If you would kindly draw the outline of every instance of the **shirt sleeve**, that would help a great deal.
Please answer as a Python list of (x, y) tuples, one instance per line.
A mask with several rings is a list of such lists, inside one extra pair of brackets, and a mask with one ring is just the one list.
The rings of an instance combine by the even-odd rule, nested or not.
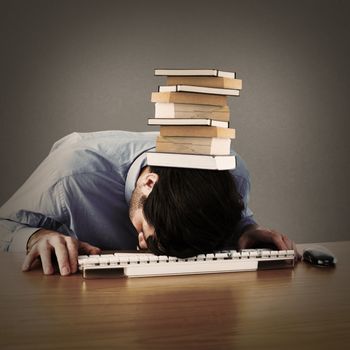
[(66, 233), (66, 229), (67, 219), (64, 204), (62, 201), (62, 185), (60, 181), (52, 186), (43, 182), (42, 186), (33, 187), (30, 179), (0, 208), (0, 250), (4, 251), (19, 252), (25, 252), (27, 247), (27, 242), (31, 235), (41, 228), (51, 229), (62, 233)]
[(238, 190), (242, 197), (244, 205), (244, 208), (242, 212), (242, 217), (235, 229), (236, 233), (239, 234), (243, 233), (244, 229), (248, 226), (251, 225), (255, 225), (257, 224), (253, 216), (253, 214), (252, 210), (248, 207), (250, 192), (250, 183), (249, 179), (240, 179), (240, 181), (238, 181), (239, 185)]
[(8, 220), (4, 219), (0, 219), (0, 250), (2, 251), (17, 252), (21, 252), (26, 251), (27, 243), (29, 239), (39, 228), (32, 227)]
[(237, 167), (231, 172), (234, 177), (237, 189), (242, 198), (244, 206), (242, 213), (242, 217), (235, 229), (236, 234), (239, 235), (243, 232), (246, 227), (250, 225), (257, 225), (256, 221), (254, 220), (253, 211), (249, 208), (249, 204), (250, 192), (251, 186), (249, 173), (245, 163), (239, 155), (236, 155), (236, 161)]

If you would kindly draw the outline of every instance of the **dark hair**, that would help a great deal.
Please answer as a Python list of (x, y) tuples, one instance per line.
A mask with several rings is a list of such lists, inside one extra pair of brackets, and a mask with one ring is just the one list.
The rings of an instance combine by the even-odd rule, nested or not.
[(235, 244), (234, 230), (241, 217), (244, 206), (242, 199), (237, 190), (233, 177), (229, 171), (223, 171), (179, 168), (157, 167), (151, 167), (151, 172), (158, 174), (159, 178), (145, 202), (143, 208), (145, 218), (155, 229), (155, 235), (148, 238), (147, 243), (150, 250), (156, 254), (163, 254), (183, 258), (219, 250)]

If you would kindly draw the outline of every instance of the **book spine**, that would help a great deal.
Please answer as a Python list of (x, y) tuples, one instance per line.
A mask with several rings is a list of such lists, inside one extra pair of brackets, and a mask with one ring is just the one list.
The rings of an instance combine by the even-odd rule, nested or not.
[(235, 139), (235, 129), (209, 126), (177, 126), (168, 125), (164, 126), (160, 126), (160, 136), (177, 136), (200, 137), (211, 137), (224, 138), (228, 138)]
[(220, 156), (205, 155), (183, 154), (149, 152), (146, 154), (147, 158), (147, 165), (160, 166), (172, 167), (187, 168), (193, 168), (213, 170), (227, 170), (235, 168), (236, 164), (235, 156), (230, 155)]
[(166, 85), (170, 86), (177, 85), (189, 85), (207, 87), (216, 88), (220, 88), (235, 89), (242, 90), (242, 80), (238, 79), (227, 78), (221, 77), (195, 77), (173, 76), (175, 77), (169, 76), (171, 77), (167, 77)]
[(189, 154), (212, 155), (230, 155), (230, 147), (215, 147), (215, 145), (205, 145), (189, 143), (182, 143), (184, 144), (169, 142), (157, 141), (156, 146), (156, 152), (178, 153)]
[(222, 95), (214, 95), (197, 93), (175, 92), (153, 92), (152, 94), (151, 101), (154, 102), (176, 103), (209, 105), (220, 106), (227, 106), (227, 97)]

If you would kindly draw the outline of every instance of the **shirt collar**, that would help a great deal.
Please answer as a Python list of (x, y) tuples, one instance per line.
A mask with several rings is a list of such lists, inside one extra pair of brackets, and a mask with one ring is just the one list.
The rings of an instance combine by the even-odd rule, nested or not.
[(147, 165), (147, 161), (146, 152), (142, 153), (135, 159), (131, 165), (127, 174), (125, 185), (125, 198), (127, 203), (129, 204), (130, 202), (132, 193), (135, 188), (137, 180), (141, 171), (141, 169)]

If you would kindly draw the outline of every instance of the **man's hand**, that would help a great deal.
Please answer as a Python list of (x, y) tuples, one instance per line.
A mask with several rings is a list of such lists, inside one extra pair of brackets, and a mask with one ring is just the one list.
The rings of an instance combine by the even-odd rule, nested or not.
[(102, 251), (100, 249), (85, 242), (81, 242), (74, 238), (66, 236), (54, 231), (44, 229), (40, 229), (32, 235), (27, 244), (28, 249), (28, 253), (22, 266), (22, 271), (29, 271), (36, 260), (40, 257), (44, 274), (49, 275), (54, 273), (54, 268), (52, 262), (52, 253), (56, 256), (60, 272), (61, 275), (65, 276), (76, 272), (78, 267), (77, 264), (78, 253), (98, 254)]
[(287, 236), (276, 231), (264, 228), (254, 225), (246, 230), (241, 236), (238, 242), (238, 249), (245, 249), (254, 248), (258, 246), (271, 245), (275, 246), (279, 250), (294, 250), (295, 252), (296, 260), (300, 260), (301, 256), (298, 252), (295, 243), (288, 238)]

